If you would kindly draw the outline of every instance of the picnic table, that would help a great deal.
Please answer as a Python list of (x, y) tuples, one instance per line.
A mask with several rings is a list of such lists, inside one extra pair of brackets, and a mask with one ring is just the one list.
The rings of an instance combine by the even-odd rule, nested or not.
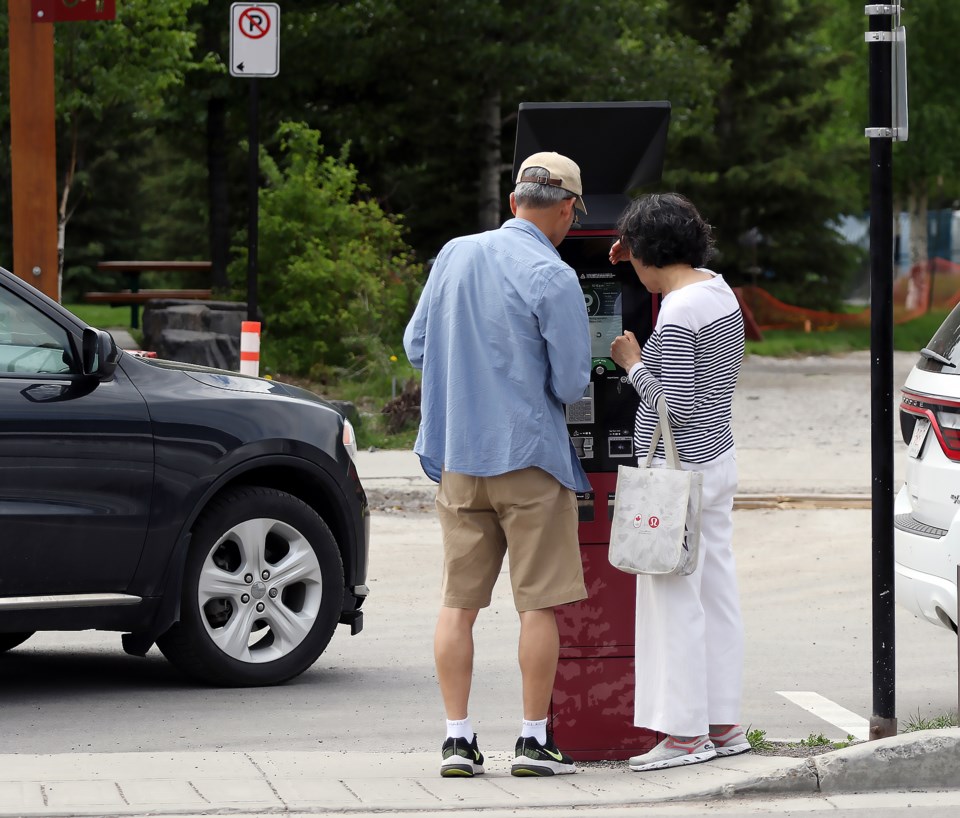
[(115, 273), (121, 275), (127, 284), (126, 288), (111, 291), (91, 292), (84, 293), (83, 300), (89, 303), (104, 303), (117, 306), (122, 305), (129, 305), (131, 309), (131, 328), (139, 329), (139, 312), (140, 306), (150, 300), (161, 298), (200, 300), (209, 300), (212, 296), (212, 289), (141, 289), (140, 278), (143, 273), (160, 272), (205, 273), (209, 279), (211, 268), (211, 261), (156, 261), (120, 260), (98, 262), (97, 267), (98, 271)]

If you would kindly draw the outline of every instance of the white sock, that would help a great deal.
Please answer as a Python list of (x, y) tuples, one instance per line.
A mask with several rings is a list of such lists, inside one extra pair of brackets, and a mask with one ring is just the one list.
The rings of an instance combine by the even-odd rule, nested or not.
[(543, 746), (546, 742), (546, 732), (547, 718), (534, 721), (523, 719), (521, 737), (534, 737)]
[(469, 715), (465, 718), (460, 720), (447, 720), (447, 737), (463, 738), (472, 743), (474, 736), (474, 732)]

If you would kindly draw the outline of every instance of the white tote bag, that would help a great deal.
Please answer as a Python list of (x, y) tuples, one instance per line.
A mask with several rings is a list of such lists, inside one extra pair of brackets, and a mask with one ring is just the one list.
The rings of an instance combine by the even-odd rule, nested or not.
[[(691, 574), (698, 565), (703, 474), (697, 471), (682, 470), (664, 399), (658, 400), (659, 421), (654, 431), (644, 467), (619, 466), (609, 546), (609, 561), (616, 568), (632, 574)], [(650, 468), (662, 432), (667, 462), (664, 468)]]

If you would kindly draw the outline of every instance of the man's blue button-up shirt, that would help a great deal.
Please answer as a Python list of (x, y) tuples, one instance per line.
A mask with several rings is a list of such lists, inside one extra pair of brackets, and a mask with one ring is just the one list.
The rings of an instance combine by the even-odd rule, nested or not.
[(591, 487), (570, 441), (562, 405), (580, 400), (589, 384), (591, 355), (588, 321), (582, 290), (573, 269), (564, 262), (546, 236), (530, 221), (514, 218), (495, 230), (451, 240), (438, 255), (416, 309), (404, 333), (405, 352), (413, 365), (423, 370), (420, 429), (415, 447), (427, 475), (438, 482), (443, 470), (477, 476), (493, 476), (529, 467), (540, 467), (569, 488), (584, 492)]

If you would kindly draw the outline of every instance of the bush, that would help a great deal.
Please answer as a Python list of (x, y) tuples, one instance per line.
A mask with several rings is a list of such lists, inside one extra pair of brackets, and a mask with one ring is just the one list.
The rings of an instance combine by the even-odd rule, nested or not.
[[(261, 172), (267, 181), (259, 196), (258, 301), (264, 317), (262, 365), (266, 371), (279, 371), (324, 381), (335, 373), (360, 371), (388, 358), (384, 351), (397, 346), (418, 295), (422, 271), (405, 242), (400, 218), (385, 214), (375, 201), (363, 198), (367, 191), (358, 181), (356, 169), (347, 162), (345, 152), (338, 157), (325, 156), (318, 132), (300, 123), (282, 123), (278, 133), (281, 157), (276, 161), (265, 151), (261, 151)], [(230, 268), (231, 279), (239, 288), (245, 279), (247, 262), (245, 248)]]

